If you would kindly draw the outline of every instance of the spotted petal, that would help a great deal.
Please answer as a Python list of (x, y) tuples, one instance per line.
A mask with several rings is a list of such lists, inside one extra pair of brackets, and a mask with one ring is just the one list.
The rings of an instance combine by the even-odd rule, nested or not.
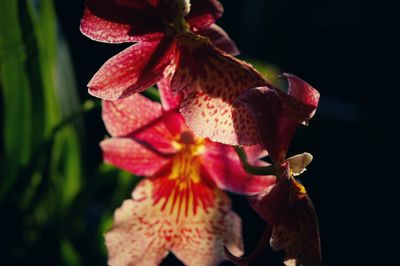
[(245, 92), (237, 99), (236, 104), (243, 107), (248, 108), (257, 124), (260, 131), (260, 137), (264, 147), (268, 150), (269, 154), (274, 162), (282, 163), (285, 159), (288, 148), (296, 129), (299, 124), (306, 124), (313, 115), (317, 107), (319, 98), (319, 93), (308, 84), (293, 75), (287, 74), (282, 75), (288, 78), (289, 86), (288, 95), (272, 86), (266, 87), (262, 87), (251, 89)]
[(163, 37), (162, 28), (162, 24), (155, 12), (145, 1), (131, 1), (95, 0), (86, 0), (86, 5), (80, 26), (81, 32), (88, 37), (97, 41), (109, 43), (117, 43), (143, 41), (158, 40)]
[(279, 182), (274, 186), (269, 187), (254, 197), (250, 199), (250, 204), (267, 223), (273, 227), (272, 236), (270, 242), (271, 247), (276, 250), (285, 250), (285, 258), (287, 265), (297, 265), (298, 262), (303, 265), (318, 266), (322, 265), (321, 259), (319, 233), (317, 217), (311, 201), (302, 185), (289, 176), (289, 170), (286, 169)]
[[(233, 148), (233, 147), (209, 141), (205, 146), (205, 151), (202, 156), (204, 163), (217, 186), (222, 189), (237, 193), (251, 195), (259, 192), (275, 183), (275, 176), (252, 176), (244, 171), (239, 158)], [(249, 159), (249, 163), (256, 166), (265, 166), (268, 164), (256, 158), (261, 154), (257, 148), (254, 147), (250, 149)]]
[(135, 189), (132, 195), (132, 200), (126, 201), (121, 208), (116, 211), (113, 229), (106, 236), (106, 242), (109, 253), (109, 265), (157, 265), (170, 249), (182, 262), (188, 265), (216, 265), (225, 259), (223, 248), (224, 242), (240, 255), (243, 251), (242, 246), (240, 218), (230, 210), (230, 202), (227, 196), (220, 192), (206, 187), (202, 188), (213, 196), (212, 205), (205, 210), (200, 207), (195, 215), (182, 216), (177, 220), (176, 212), (170, 212), (169, 208), (163, 208), (164, 201), (154, 202), (154, 196), (160, 188), (166, 188), (159, 183), (172, 182), (165, 179), (143, 180)]
[(97, 97), (107, 100), (114, 100), (127, 97), (134, 93), (142, 91), (153, 85), (163, 77), (163, 73), (165, 69), (171, 62), (174, 52), (174, 42), (168, 39), (164, 39), (160, 42), (140, 42), (129, 47), (106, 62), (93, 77), (88, 84), (90, 94)]
[(252, 116), (247, 109), (241, 106), (235, 107), (232, 104), (241, 93), (251, 88), (267, 84), (267, 81), (255, 70), (250, 65), (227, 54), (216, 48), (206, 39), (196, 36), (187, 35), (182, 37), (178, 41), (178, 52), (177, 68), (170, 84), (174, 90), (183, 90), (185, 95), (183, 102), (181, 106), (181, 111), (187, 123), (199, 137), (209, 137), (211, 140), (228, 144), (235, 145), (241, 144), (250, 145), (255, 144), (259, 141), (258, 136), (258, 130)]
[(168, 253), (169, 249), (168, 240), (171, 234), (168, 230), (171, 228), (170, 224), (160, 218), (159, 210), (152, 206), (153, 203), (151, 199), (152, 185), (149, 181), (145, 180), (138, 185), (133, 192), (131, 200), (126, 200), (120, 208), (115, 211), (114, 218), (114, 222), (112, 230), (105, 235), (107, 250), (108, 248), (108, 264), (112, 266), (117, 266), (140, 265), (147, 266), (158, 265), (161, 261)]
[(172, 90), (170, 84), (170, 77), (168, 76), (159, 81), (157, 84), (159, 91), (162, 104), (164, 110), (168, 110), (177, 109), (180, 105), (182, 101), (182, 96), (183, 96), (181, 92), (177, 92)]
[(167, 113), (163, 113), (161, 109), (161, 104), (150, 100), (138, 93), (127, 98), (115, 101), (103, 101), (103, 107), (102, 114), (103, 120), (108, 131), (113, 137), (128, 137), (133, 139), (144, 146), (160, 152), (169, 153), (173, 152), (174, 150), (171, 143), (179, 132), (172, 132), (169, 129), (167, 124), (171, 124), (175, 120), (168, 117), (174, 114)]

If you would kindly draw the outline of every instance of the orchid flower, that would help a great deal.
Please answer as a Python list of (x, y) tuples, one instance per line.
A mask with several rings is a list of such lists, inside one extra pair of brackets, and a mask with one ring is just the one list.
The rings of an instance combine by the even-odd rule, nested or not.
[[(213, 22), (222, 15), (223, 10), (222, 5), (216, 0), (191, 0), (189, 6), (188, 1), (177, 0), (173, 1), (115, 0), (87, 0), (86, 8), (81, 23), (81, 32), (94, 40), (108, 43), (137, 42), (107, 61), (93, 77), (88, 85), (90, 94), (103, 99), (110, 100), (120, 99), (144, 90), (158, 82), (168, 87), (183, 98), (180, 110), (187, 123), (198, 137), (207, 137), (214, 141), (234, 145), (252, 145), (259, 143), (257, 126), (246, 108), (240, 106), (234, 107), (233, 103), (242, 93), (249, 89), (270, 84), (252, 66), (231, 56), (239, 53), (234, 43), (224, 31)], [(176, 3), (186, 3), (181, 13), (177, 12)]]
[[(300, 154), (286, 159), (287, 150), (298, 124), (306, 124), (311, 119), (315, 112), (319, 101), (319, 93), (308, 84), (296, 76), (284, 73), (283, 77), (287, 78), (289, 85), (287, 94), (276, 89), (271, 89), (267, 87), (256, 88), (248, 91), (239, 98), (238, 102), (251, 110), (258, 124), (263, 145), (267, 150), (274, 165), (279, 167), (276, 175), (278, 180), (275, 184), (268, 186), (260, 193), (250, 198), (250, 204), (265, 221), (271, 226), (267, 228), (265, 235), (260, 243), (261, 248), (266, 241), (270, 241), (270, 246), (275, 250), (285, 250), (285, 266), (295, 266), (299, 264), (306, 266), (318, 266), (322, 265), (321, 259), (319, 234), (317, 217), (312, 203), (304, 187), (294, 177), (302, 173), (307, 165), (312, 161), (312, 155), (308, 153)], [(254, 254), (244, 258), (233, 257), (226, 249), (229, 258), (238, 264), (244, 264), (254, 259)]]
[[(234, 254), (240, 255), (244, 252), (241, 233), (241, 220), (237, 214), (232, 211), (230, 199), (221, 189), (237, 193), (253, 195), (275, 182), (275, 176), (251, 176), (242, 169), (240, 161), (232, 147), (195, 136), (177, 110), (180, 99), (167, 90), (161, 90), (162, 104), (150, 100), (138, 94), (116, 101), (103, 101), (103, 119), (107, 129), (112, 137), (102, 141), (100, 145), (103, 151), (105, 161), (135, 174), (145, 177), (132, 192), (132, 199), (127, 200), (115, 211), (113, 228), (105, 235), (110, 265), (158, 265), (170, 251), (186, 265), (216, 265), (226, 259), (222, 246), (227, 245)], [(254, 146), (247, 149), (249, 160), (256, 165), (266, 165), (259, 158), (265, 154), (261, 148)]]
[(90, 94), (106, 100), (116, 100), (144, 90), (153, 85), (169, 74), (176, 66), (176, 58), (179, 53), (177, 42), (186, 35), (191, 36), (209, 36), (213, 43), (229, 53), (235, 54), (239, 53), (235, 45), (223, 29), (213, 23), (222, 15), (223, 7), (217, 0), (194, 0), (190, 2), (181, 0), (170, 1), (166, 0), (155, 1), (135, 0), (87, 0), (85, 9), (80, 27), (82, 33), (94, 40), (107, 43), (137, 42), (107, 61), (92, 78), (88, 84)]

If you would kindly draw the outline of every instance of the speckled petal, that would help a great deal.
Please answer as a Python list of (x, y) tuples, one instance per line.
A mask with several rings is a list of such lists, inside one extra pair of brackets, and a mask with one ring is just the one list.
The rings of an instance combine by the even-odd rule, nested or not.
[(128, 42), (158, 40), (163, 37), (161, 22), (157, 20), (154, 10), (143, 1), (132, 1), (126, 2), (107, 0), (87, 0), (86, 5), (80, 26), (81, 32), (88, 37), (97, 41), (109, 43), (119, 43)]
[(99, 144), (103, 152), (103, 157), (104, 161), (118, 167), (140, 176), (150, 176), (156, 173), (161, 168), (168, 163), (170, 159), (162, 156), (157, 150), (149, 148), (141, 143), (129, 138), (110, 138), (104, 140)]
[(171, 246), (171, 241), (168, 241), (168, 236), (171, 235), (171, 225), (169, 221), (165, 221), (160, 214), (159, 209), (153, 208), (153, 202), (151, 197), (152, 189), (152, 184), (148, 180), (144, 180), (137, 186), (132, 194), (132, 200), (126, 200), (120, 208), (115, 211), (114, 218), (114, 222), (112, 230), (105, 235), (107, 249), (109, 257), (108, 264), (112, 266), (128, 266), (132, 265), (151, 266), (159, 265), (162, 260), (168, 253), (168, 251)]
[(107, 100), (115, 100), (127, 97), (133, 94), (144, 90), (153, 85), (162, 78), (165, 68), (169, 65), (174, 54), (174, 42), (168, 39), (164, 39), (160, 42), (140, 42), (129, 47), (107, 61), (97, 72), (90, 81), (88, 85), (90, 94), (97, 97)]
[(126, 98), (115, 101), (103, 101), (103, 107), (102, 114), (103, 120), (108, 131), (113, 137), (129, 137), (159, 152), (168, 153), (174, 152), (172, 145), (172, 141), (179, 132), (175, 132), (172, 134), (166, 124), (171, 124), (169, 116), (174, 115), (171, 113), (163, 113), (161, 109), (161, 104), (148, 99), (140, 94), (136, 94)]
[(285, 249), (285, 260), (289, 263), (296, 261), (302, 265), (321, 266), (321, 257), (319, 233), (317, 217), (312, 203), (305, 191), (304, 187), (298, 183), (293, 178), (289, 176), (289, 169), (287, 168), (275, 186), (269, 187), (254, 197), (250, 198), (250, 204), (257, 212), (269, 225), (273, 226), (272, 236), (270, 242), (271, 247), (275, 250)]
[(222, 16), (223, 12), (223, 6), (219, 1), (215, 0), (190, 0), (190, 11), (186, 19), (188, 23), (189, 23), (191, 27), (200, 28), (206, 28), (213, 24), (216, 20)]
[(156, 84), (159, 90), (162, 105), (164, 110), (168, 110), (177, 109), (180, 105), (182, 101), (182, 92), (180, 92), (172, 91), (170, 84), (170, 77), (166, 77), (162, 79)]
[(211, 140), (233, 145), (250, 145), (258, 143), (258, 130), (252, 117), (249, 113), (247, 109), (240, 106), (236, 108), (232, 104), (241, 93), (251, 88), (267, 84), (267, 81), (255, 70), (250, 65), (227, 54), (216, 48), (206, 39), (196, 36), (187, 35), (182, 37), (178, 41), (178, 52), (177, 68), (171, 82), (172, 89), (177, 90), (183, 90), (185, 95), (184, 100), (181, 106), (181, 111), (187, 123), (199, 137), (209, 137)]
[(197, 30), (196, 33), (209, 38), (212, 43), (213, 44), (218, 48), (231, 55), (236, 56), (240, 54), (240, 52), (237, 47), (235, 43), (233, 41), (229, 36), (222, 28), (215, 24), (212, 24), (210, 27)]
[(241, 220), (239, 216), (230, 210), (231, 206), (229, 198), (221, 191), (216, 190), (215, 193), (216, 196), (213, 208), (209, 208), (207, 213), (200, 215), (188, 217), (186, 221), (181, 223), (178, 233), (179, 237), (175, 242), (171, 250), (175, 255), (179, 259), (186, 265), (201, 266), (213, 266), (219, 265), (222, 261), (227, 260), (222, 247), (225, 245), (236, 255), (240, 257), (243, 253), (243, 242), (241, 232)]
[[(276, 179), (275, 176), (252, 176), (244, 171), (239, 158), (234, 149), (230, 146), (208, 141), (205, 146), (205, 150), (202, 156), (204, 163), (217, 186), (223, 190), (227, 190), (231, 192), (249, 195), (257, 193), (274, 184)], [(258, 156), (262, 153), (256, 148), (254, 147), (248, 150), (250, 151), (249, 158), (249, 163), (256, 166), (265, 166), (269, 164), (262, 161), (258, 160)]]
[(317, 107), (319, 99), (319, 93), (313, 88), (305, 82), (291, 74), (284, 74), (283, 77), (287, 78), (289, 83), (289, 89), (287, 94), (271, 86), (254, 88), (247, 91), (240, 95), (235, 103), (236, 105), (248, 108), (258, 126), (261, 140), (265, 148), (267, 149), (270, 156), (274, 162), (281, 163), (285, 160), (287, 151), (296, 129), (299, 124), (306, 124), (313, 115)]
[(155, 196), (159, 189), (165, 189), (165, 184), (173, 181), (166, 179), (145, 179), (135, 189), (132, 195), (132, 200), (125, 201), (122, 207), (116, 211), (114, 218), (114, 225), (112, 230), (106, 234), (106, 242), (109, 253), (109, 264), (114, 265), (157, 265), (170, 249), (185, 265), (197, 265), (201, 266), (216, 265), (226, 259), (223, 250), (224, 243), (237, 255), (241, 255), (243, 251), (241, 233), (241, 222), (239, 217), (230, 210), (231, 206), (229, 198), (223, 192), (203, 186), (202, 190), (206, 190), (214, 196), (207, 209), (198, 208), (196, 214), (182, 215), (177, 220), (176, 211), (172, 212), (165, 205), (163, 201), (155, 202)]
[(135, 94), (127, 98), (115, 101), (102, 101), (102, 117), (108, 132), (113, 136), (126, 136), (148, 124), (162, 116), (161, 104), (151, 100), (139, 94)]

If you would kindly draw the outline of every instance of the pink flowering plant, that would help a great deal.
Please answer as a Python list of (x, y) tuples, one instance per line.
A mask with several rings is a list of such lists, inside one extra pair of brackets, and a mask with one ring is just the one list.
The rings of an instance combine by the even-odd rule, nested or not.
[[(226, 191), (247, 196), (251, 206), (268, 224), (257, 251), (263, 250), (269, 244), (275, 250), (285, 250), (285, 265), (317, 266), (322, 264), (321, 260), (317, 216), (304, 187), (296, 178), (312, 160), (312, 155), (305, 153), (287, 158), (289, 146), (298, 124), (306, 125), (315, 113), (319, 100), (319, 93), (306, 82), (291, 74), (283, 74), (289, 85), (287, 92), (276, 87), (248, 63), (233, 57), (239, 54), (237, 47), (224, 30), (214, 23), (224, 13), (221, 3), (216, 0), (87, 0), (81, 24), (81, 32), (93, 40), (109, 43), (133, 43), (130, 47), (111, 58), (103, 65), (88, 83), (89, 93), (102, 99), (103, 120), (110, 137), (103, 140), (100, 144), (105, 162), (130, 172), (143, 178), (133, 190), (131, 199), (127, 199), (115, 212), (113, 227), (105, 236), (110, 265), (158, 265), (170, 251), (186, 265), (216, 265), (228, 259), (239, 265), (247, 265), (256, 258), (256, 252), (246, 257), (240, 257), (244, 254), (241, 219), (231, 208), (231, 202)], [(156, 84), (161, 102), (154, 101), (139, 93)], [(268, 155), (272, 163), (261, 160)]]
[[(176, 110), (164, 110), (172, 102), (156, 103), (138, 94), (115, 102), (103, 101), (103, 119), (108, 130), (112, 137), (101, 142), (105, 161), (135, 174), (145, 176), (132, 193), (132, 199), (126, 200), (116, 212), (113, 229), (106, 236), (106, 243), (109, 250), (109, 264), (114, 265), (157, 265), (170, 250), (184, 263), (190, 265), (214, 265), (226, 259), (222, 247), (227, 244), (237, 256), (243, 254), (243, 247), (241, 231), (241, 222), (239, 216), (231, 210), (230, 198), (221, 190), (226, 190), (242, 194), (253, 194), (275, 182), (275, 176), (252, 176), (244, 171), (233, 147), (196, 137)], [(258, 158), (263, 155), (259, 147), (249, 147), (248, 156), (253, 164), (262, 165)], [(144, 115), (142, 110), (146, 110)]]

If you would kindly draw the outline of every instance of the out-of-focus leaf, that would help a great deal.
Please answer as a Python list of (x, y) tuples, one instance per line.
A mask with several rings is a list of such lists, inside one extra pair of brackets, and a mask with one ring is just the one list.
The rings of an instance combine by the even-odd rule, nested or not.
[(18, 18), (18, 5), (16, 0), (1, 0), (0, 5), (0, 61), (2, 97), (2, 114), (4, 133), (3, 141), (4, 153), (4, 158), (1, 158), (1, 170), (2, 177), (0, 180), (0, 200), (4, 197), (15, 180), (19, 173), (19, 166), (26, 165), (30, 158), (31, 152), (31, 124), (33, 120), (31, 116), (31, 98), (30, 85), (25, 65), (27, 55)]
[(158, 89), (154, 87), (150, 87), (141, 93), (143, 94), (143, 95), (150, 99), (154, 101), (156, 101), (160, 102), (160, 95), (158, 90), (156, 90)]
[(72, 265), (77, 266), (82, 265), (82, 262), (79, 255), (74, 247), (71, 242), (67, 239), (63, 239), (60, 241), (61, 255), (65, 266), (66, 265)]
[(240, 58), (243, 60), (249, 63), (256, 69), (266, 78), (274, 85), (278, 87), (279, 88), (284, 90), (286, 86), (284, 79), (280, 79), (278, 76), (283, 73), (281, 71), (276, 65), (267, 63), (262, 61), (258, 59), (248, 58)]

